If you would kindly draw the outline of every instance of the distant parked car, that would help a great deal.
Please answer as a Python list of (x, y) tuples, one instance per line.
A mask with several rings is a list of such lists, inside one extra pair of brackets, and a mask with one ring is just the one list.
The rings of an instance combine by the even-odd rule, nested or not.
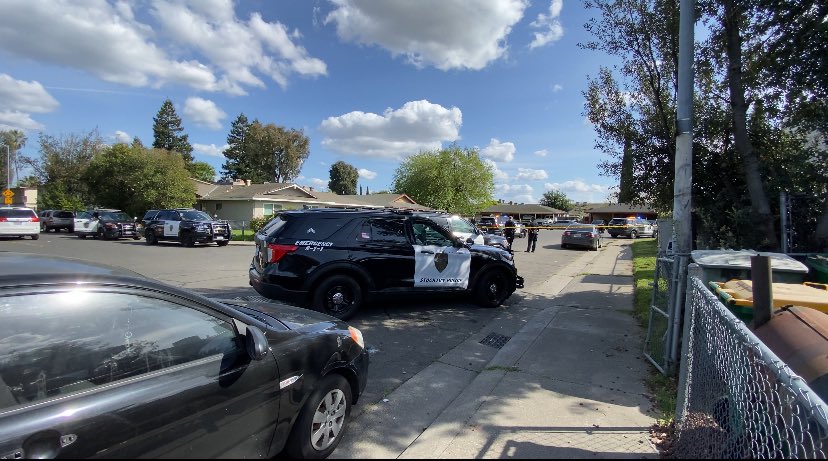
[(593, 220), (592, 224), (596, 226), (599, 232), (599, 233), (603, 234), (605, 230), (606, 221), (602, 219), (595, 219), (597, 220)]
[(127, 214), (120, 210), (103, 209), (79, 213), (75, 221), (75, 233), (80, 238), (85, 238), (89, 236), (95, 237), (102, 240), (107, 239), (130, 238), (137, 240), (141, 238), (139, 227)]
[(656, 231), (648, 220), (632, 217), (626, 218), (613, 218), (608, 225), (608, 232), (611, 237), (615, 238), (619, 236), (624, 236), (634, 239), (640, 237), (653, 237)]
[(562, 235), (561, 244), (561, 248), (576, 247), (585, 247), (595, 251), (602, 247), (602, 236), (594, 224), (570, 224), (565, 230)]
[(477, 225), (482, 230), (487, 233), (498, 235), (503, 235), (503, 228), (502, 224), (498, 221), (496, 217), (490, 216), (488, 217), (481, 217)]

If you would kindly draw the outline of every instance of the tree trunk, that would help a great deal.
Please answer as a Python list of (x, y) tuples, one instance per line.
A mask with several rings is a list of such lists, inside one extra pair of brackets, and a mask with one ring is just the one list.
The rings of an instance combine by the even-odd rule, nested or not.
[(632, 154), (632, 143), (630, 134), (627, 132), (624, 138), (624, 147), (622, 159), (618, 201), (621, 203), (631, 204), (635, 201), (633, 181), (634, 183), (634, 172)]
[(735, 148), (742, 160), (743, 169), (750, 198), (754, 225), (753, 229), (758, 241), (758, 249), (767, 250), (778, 250), (779, 243), (776, 235), (774, 218), (770, 208), (760, 171), (758, 157), (750, 139), (747, 127), (747, 113), (748, 105), (745, 98), (745, 91), (742, 76), (742, 40), (740, 28), (741, 11), (738, 5), (739, 0), (724, 0), (724, 16), (722, 21), (725, 30), (728, 65), (727, 70), (734, 135)]

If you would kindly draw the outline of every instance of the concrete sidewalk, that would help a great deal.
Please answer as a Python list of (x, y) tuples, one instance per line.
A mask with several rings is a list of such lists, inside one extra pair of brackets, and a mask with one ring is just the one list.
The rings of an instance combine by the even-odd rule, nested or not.
[(613, 241), (599, 252), (586, 252), (554, 277), (525, 289), (521, 306), (528, 321), (516, 321), (507, 310), (484, 329), (393, 391), (383, 402), (360, 409), (333, 458), (627, 458), (658, 457), (658, 453), (649, 441), (649, 427), (654, 423), (644, 383), (649, 368), (642, 356), (643, 333), (632, 316), (633, 296), (631, 250), (628, 241)]

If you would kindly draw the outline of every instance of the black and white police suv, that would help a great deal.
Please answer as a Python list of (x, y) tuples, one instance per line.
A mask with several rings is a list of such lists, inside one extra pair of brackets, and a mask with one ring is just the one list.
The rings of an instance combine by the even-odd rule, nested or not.
[(225, 221), (213, 220), (207, 213), (198, 210), (182, 208), (178, 209), (159, 210), (153, 219), (148, 222), (145, 228), (145, 237), (147, 245), (155, 245), (160, 241), (176, 241), (185, 246), (191, 247), (198, 243), (215, 243), (219, 246), (225, 246), (231, 241), (231, 226)]
[(379, 294), (398, 294), (458, 292), (472, 294), (479, 304), (489, 307), (499, 306), (518, 288), (523, 288), (523, 278), (518, 276), (512, 255), (506, 251), (489, 246), (466, 243), (452, 235), (448, 230), (428, 217), (401, 211), (387, 210), (351, 210), (318, 209), (281, 212), (255, 235), (256, 250), (249, 272), (251, 285), (262, 295), (274, 299), (284, 299), (304, 304), (340, 319), (350, 319), (362, 306), (368, 297)]

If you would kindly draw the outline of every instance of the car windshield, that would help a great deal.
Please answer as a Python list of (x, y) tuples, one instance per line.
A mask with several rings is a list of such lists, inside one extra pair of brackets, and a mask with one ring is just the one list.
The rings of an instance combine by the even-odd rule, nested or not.
[(189, 210), (181, 212), (182, 219), (186, 220), (197, 221), (209, 221), (213, 219), (206, 213), (202, 211), (194, 210)]
[(463, 218), (459, 217), (451, 217), (450, 220), (451, 227), (454, 232), (470, 233), (472, 234), (476, 233), (476, 229), (470, 222)]
[(494, 224), (495, 222), (495, 218), (487, 218), (485, 217), (480, 219), (480, 224)]
[(127, 221), (131, 221), (131, 219), (126, 213), (122, 212), (100, 212), (99, 215), (101, 220), (108, 221), (120, 221), (122, 222)]
[(625, 225), (627, 221), (625, 218), (616, 218), (611, 220), (610, 224), (619, 225)]

